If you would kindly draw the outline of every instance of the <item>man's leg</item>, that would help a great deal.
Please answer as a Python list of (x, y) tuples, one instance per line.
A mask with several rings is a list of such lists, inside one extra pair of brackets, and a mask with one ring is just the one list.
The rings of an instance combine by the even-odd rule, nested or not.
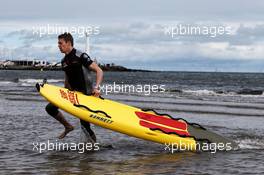
[(69, 123), (67, 121), (64, 117), (62, 113), (59, 111), (57, 107), (50, 103), (48, 105), (47, 103), (46, 109), (47, 113), (53, 117), (57, 120), (65, 127), (65, 131), (59, 136), (59, 139), (61, 139), (65, 137), (68, 133), (74, 129), (74, 127)]
[(94, 141), (92, 142), (96, 142), (96, 138), (95, 134), (91, 128), (90, 125), (90, 123), (80, 119), (81, 127), (85, 130), (83, 131), (87, 134), (89, 134), (88, 137), (92, 137), (90, 138)]

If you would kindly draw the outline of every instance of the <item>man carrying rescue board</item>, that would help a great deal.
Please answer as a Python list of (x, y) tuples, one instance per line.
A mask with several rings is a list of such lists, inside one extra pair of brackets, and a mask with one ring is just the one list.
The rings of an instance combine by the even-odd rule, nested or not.
[[(69, 33), (65, 33), (58, 36), (58, 46), (61, 52), (65, 54), (65, 57), (61, 60), (62, 68), (65, 73), (65, 88), (82, 92), (88, 95), (93, 95), (99, 97), (100, 93), (99, 86), (102, 81), (103, 77), (103, 72), (99, 66), (94, 62), (90, 58), (88, 54), (75, 49), (74, 47), (74, 41), (72, 35)], [(63, 114), (59, 111), (57, 107), (50, 103), (46, 107), (47, 113), (64, 125), (65, 131), (58, 137), (61, 139), (65, 137), (68, 133), (75, 128), (64, 118)], [(96, 139), (95, 133), (90, 129), (90, 123), (82, 120), (80, 120), (81, 126), (87, 136), (91, 138), (94, 143)], [(89, 78), (89, 70), (95, 71), (96, 75), (96, 83), (93, 88), (92, 83)]]

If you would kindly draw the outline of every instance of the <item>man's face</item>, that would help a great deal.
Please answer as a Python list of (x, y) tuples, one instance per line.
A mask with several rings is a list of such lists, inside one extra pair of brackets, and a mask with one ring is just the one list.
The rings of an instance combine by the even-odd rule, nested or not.
[(63, 53), (67, 53), (67, 50), (68, 52), (71, 48), (71, 43), (69, 42), (67, 42), (63, 39), (58, 39), (58, 46), (61, 52)]

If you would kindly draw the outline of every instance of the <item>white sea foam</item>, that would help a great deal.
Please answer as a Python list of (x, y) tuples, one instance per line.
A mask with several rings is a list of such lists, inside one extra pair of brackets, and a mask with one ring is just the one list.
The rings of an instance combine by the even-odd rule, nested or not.
[(216, 95), (217, 93), (211, 90), (208, 90), (204, 89), (202, 90), (183, 90), (184, 93), (190, 93), (200, 95)]
[(0, 81), (0, 86), (9, 86), (13, 84), (15, 84), (15, 82), (9, 81)]
[(182, 92), (187, 94), (191, 94), (197, 96), (205, 96), (203, 95), (212, 96), (228, 96), (233, 97), (231, 96), (240, 97), (264, 97), (264, 94), (258, 95), (242, 94), (238, 94), (235, 92), (225, 92), (219, 93), (215, 91), (211, 90), (203, 89), (201, 90), (183, 90)]
[(238, 141), (239, 145), (239, 148), (244, 149), (264, 149), (264, 141), (259, 139), (248, 139), (250, 138), (241, 140)]
[[(38, 83), (43, 81), (43, 79), (19, 79), (19, 82), (24, 83)], [(47, 81), (50, 83), (56, 83), (61, 82), (64, 80), (62, 79), (48, 79)]]

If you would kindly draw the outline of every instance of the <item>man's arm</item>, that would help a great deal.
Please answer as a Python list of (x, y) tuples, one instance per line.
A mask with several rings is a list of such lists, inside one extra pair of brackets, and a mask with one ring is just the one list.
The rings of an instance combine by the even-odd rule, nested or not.
[(70, 90), (71, 90), (71, 87), (68, 81), (68, 78), (66, 72), (65, 75), (64, 87)]
[(103, 79), (103, 72), (101, 68), (94, 62), (91, 64), (90, 64), (89, 68), (96, 73), (96, 83), (94, 87), (93, 86), (93, 90), (92, 92), (94, 95), (95, 96), (99, 97), (98, 96), (100, 95), (100, 91), (99, 86), (101, 83)]

